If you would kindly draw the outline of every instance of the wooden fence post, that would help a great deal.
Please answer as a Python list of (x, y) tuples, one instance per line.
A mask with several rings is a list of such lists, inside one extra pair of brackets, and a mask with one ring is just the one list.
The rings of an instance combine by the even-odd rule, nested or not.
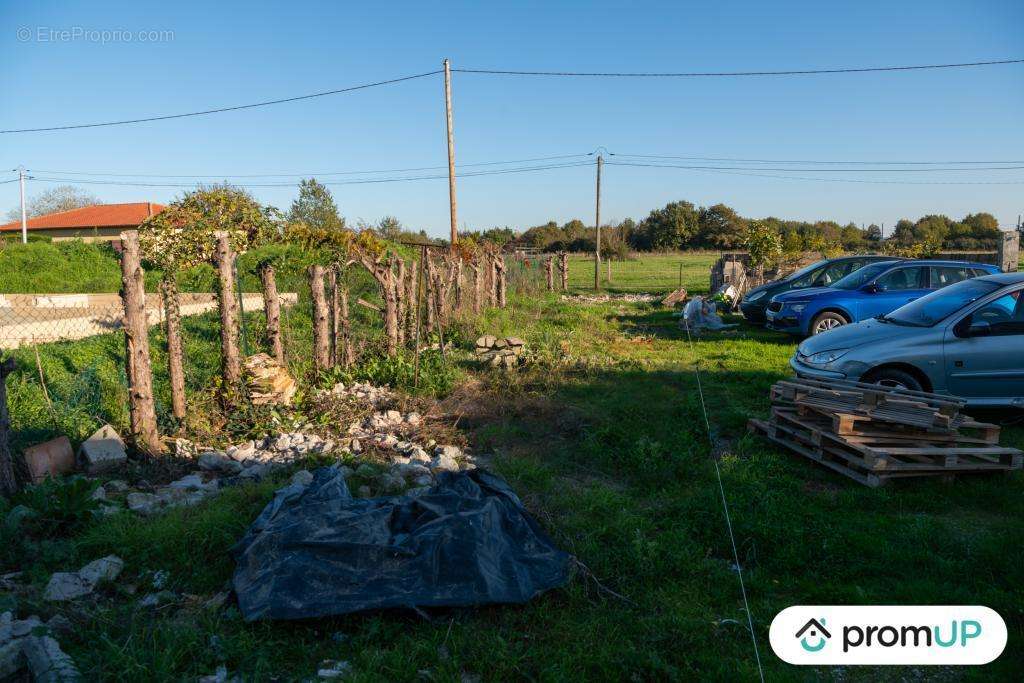
[(506, 265), (503, 254), (499, 253), (496, 257), (494, 262), (495, 272), (495, 296), (497, 305), (501, 308), (506, 308), (507, 296)]
[(339, 273), (336, 265), (331, 265), (325, 271), (327, 283), (326, 288), (327, 303), (329, 312), (328, 317), (328, 366), (333, 367), (338, 364), (339, 352), (337, 341), (339, 333), (340, 322), (339, 317), (338, 283)]
[(129, 405), (131, 429), (136, 449), (152, 454), (158, 454), (164, 450), (158, 433), (152, 386), (152, 372), (149, 348), (147, 312), (145, 306), (144, 276), (141, 261), (138, 233), (133, 230), (120, 234), (123, 247), (121, 263), (122, 277), (121, 294), (124, 312), (123, 324), (126, 348), (126, 368), (129, 386)]
[(483, 278), (478, 258), (473, 258), (475, 259), (468, 264), (473, 273), (473, 313), (479, 316), (481, 309), (481, 304), (483, 296)]
[(268, 263), (262, 263), (259, 269), (259, 274), (263, 290), (264, 306), (266, 321), (266, 336), (274, 357), (280, 365), (285, 363), (284, 347), (282, 338), (280, 317), (281, 305), (276, 283), (276, 276), (273, 266)]
[(216, 231), (216, 241), (215, 261), (218, 273), (218, 302), (220, 311), (222, 368), (223, 380), (230, 393), (238, 392), (241, 387), (241, 365), (238, 341), (239, 333), (239, 320), (238, 301), (235, 295), (234, 256), (227, 231)]
[(178, 291), (174, 271), (165, 272), (160, 284), (166, 322), (166, 328), (168, 363), (168, 374), (171, 392), (172, 414), (180, 422), (185, 419), (186, 408), (180, 312)]
[(308, 270), (310, 282), (313, 320), (313, 352), (314, 370), (318, 375), (326, 370), (329, 366), (329, 350), (328, 309), (325, 296), (324, 285), (325, 272), (323, 267), (319, 265), (311, 265)]
[(352, 339), (349, 311), (348, 291), (347, 288), (342, 288), (339, 294), (341, 323), (342, 346), (339, 352), (342, 356), (342, 362), (345, 368), (351, 367), (355, 360)]
[(553, 265), (554, 265), (553, 257), (549, 256), (545, 262), (546, 286), (548, 292), (554, 291)]
[(399, 346), (403, 346), (405, 342), (405, 320), (407, 313), (407, 304), (405, 284), (406, 274), (406, 264), (404, 259), (397, 258), (397, 271), (394, 283), (394, 287), (397, 305), (396, 315), (397, 337), (397, 342)]
[(559, 263), (561, 282), (561, 287), (562, 291), (567, 291), (568, 287), (568, 260), (566, 252), (559, 252)]
[(406, 317), (404, 323), (406, 327), (405, 337), (407, 341), (414, 341), (416, 334), (417, 308), (418, 304), (418, 262), (414, 259), (410, 259), (407, 272), (406, 289)]
[(10, 427), (9, 413), (7, 404), (6, 381), (7, 376), (15, 370), (15, 363), (13, 358), (0, 359), (0, 495), (8, 498), (20, 489), (18, 475), (15, 468), (13, 456), (10, 450), (10, 441), (9, 437)]

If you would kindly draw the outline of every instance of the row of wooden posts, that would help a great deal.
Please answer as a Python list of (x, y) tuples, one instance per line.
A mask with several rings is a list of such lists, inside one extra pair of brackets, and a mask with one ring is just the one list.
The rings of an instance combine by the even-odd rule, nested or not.
[[(419, 259), (377, 258), (359, 254), (354, 262), (329, 266), (313, 265), (309, 269), (313, 315), (313, 368), (318, 373), (337, 365), (348, 367), (355, 362), (356, 353), (350, 318), (349, 295), (342, 271), (357, 260), (376, 280), (385, 305), (382, 309), (360, 299), (356, 302), (382, 312), (389, 355), (408, 345), (418, 350), (423, 336), (441, 333), (454, 315), (469, 312), (478, 315), (484, 306), (507, 306), (506, 261), (501, 251), (484, 251), (467, 261), (442, 248), (420, 246)], [(137, 231), (122, 233), (122, 297), (129, 401), (130, 429), (137, 449), (157, 455), (164, 449), (157, 425), (154, 397), (142, 258)], [(234, 254), (227, 233), (217, 233), (215, 258), (221, 343), (222, 379), (228, 396), (237, 398), (242, 389), (242, 362), (239, 346), (240, 305), (236, 293)], [(181, 320), (176, 285), (172, 276), (162, 279), (160, 290), (166, 324), (172, 413), (179, 421), (185, 418), (186, 406)], [(273, 357), (283, 365), (286, 361), (281, 324), (281, 305), (273, 265), (264, 262), (259, 268), (266, 320), (266, 342)], [(5, 393), (5, 378), (14, 368), (13, 359), (0, 360), (0, 492), (10, 493), (18, 488), (9, 445), (9, 421)], [(568, 286), (567, 254), (563, 253), (544, 259), (547, 291), (554, 291), (556, 258), (563, 292)]]
[[(350, 367), (356, 359), (356, 344), (352, 333), (349, 292), (344, 280), (345, 269), (358, 262), (374, 277), (384, 304), (381, 308), (360, 299), (355, 303), (379, 310), (383, 318), (387, 354), (394, 355), (403, 347), (419, 348), (422, 338), (444, 330), (454, 315), (471, 312), (478, 315), (484, 306), (506, 307), (507, 291), (505, 254), (498, 250), (482, 251), (468, 259), (445, 248), (419, 245), (419, 259), (403, 259), (393, 255), (378, 256), (357, 252), (352, 262), (310, 266), (308, 270), (313, 316), (313, 368), (317, 375), (334, 366)], [(156, 454), (162, 450), (154, 405), (142, 260), (136, 231), (122, 234), (122, 291), (131, 432), (139, 449)], [(218, 233), (214, 261), (217, 271), (217, 296), (220, 319), (222, 378), (226, 396), (237, 399), (242, 393), (242, 360), (239, 348), (239, 301), (234, 295), (236, 288), (233, 250), (227, 233)], [(169, 377), (172, 413), (179, 421), (185, 418), (186, 407), (180, 315), (173, 278), (165, 278), (161, 285), (167, 333)], [(272, 356), (281, 364), (286, 362), (281, 323), (281, 305), (273, 266), (267, 262), (259, 267), (266, 321), (266, 341)], [(562, 291), (568, 288), (568, 257), (563, 253), (545, 259), (547, 290), (555, 290), (554, 271), (557, 259)]]

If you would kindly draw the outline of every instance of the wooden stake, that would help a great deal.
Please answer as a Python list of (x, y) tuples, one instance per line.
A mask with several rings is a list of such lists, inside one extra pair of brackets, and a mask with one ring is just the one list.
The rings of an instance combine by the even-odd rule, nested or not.
[(238, 342), (238, 322), (239, 316), (237, 299), (234, 294), (235, 287), (233, 262), (234, 258), (227, 231), (219, 231), (215, 234), (217, 241), (215, 257), (218, 274), (218, 300), (220, 311), (221, 326), (222, 372), (225, 385), (231, 392), (238, 393), (241, 388), (241, 365)]
[(548, 256), (545, 262), (546, 286), (548, 292), (554, 291), (553, 266), (554, 264), (552, 256)]
[(342, 288), (339, 295), (340, 303), (341, 327), (341, 332), (343, 340), (343, 363), (345, 368), (350, 368), (355, 361), (349, 313), (349, 309), (348, 288)]
[(567, 253), (563, 251), (559, 253), (559, 263), (561, 282), (561, 287), (562, 291), (567, 291), (568, 287), (568, 262)]
[(423, 279), (426, 272), (426, 265), (428, 257), (426, 246), (421, 247), (421, 255), (420, 260), (421, 266), (419, 269), (420, 275), (418, 281), (415, 320), (415, 329), (414, 352), (415, 356), (414, 365), (414, 388), (418, 387), (420, 356), (420, 336), (421, 332), (420, 317), (420, 313), (423, 304), (424, 286)]
[(0, 359), (0, 494), (8, 498), (20, 490), (19, 478), (10, 448), (10, 422), (7, 402), (6, 379), (15, 369), (15, 362), (13, 358)]
[(174, 272), (169, 270), (165, 272), (160, 284), (162, 298), (165, 315), (166, 325), (168, 372), (171, 394), (172, 414), (180, 423), (184, 420), (186, 413), (185, 386), (183, 364), (183, 355), (179, 299), (178, 291)]
[[(152, 386), (152, 374), (148, 335), (148, 325), (145, 301), (144, 279), (137, 231), (132, 230), (121, 234), (123, 248), (121, 261), (122, 277), (121, 295), (124, 309), (124, 329), (126, 349), (126, 368), (129, 385), (129, 405), (131, 429), (136, 448), (150, 454), (159, 454), (164, 450), (158, 433)], [(231, 300), (231, 290), (227, 289), (227, 298)]]
[(325, 272), (323, 266), (314, 264), (310, 266), (308, 270), (310, 282), (313, 320), (313, 353), (314, 371), (319, 377), (329, 366), (329, 339), (328, 310), (324, 288)]
[(267, 262), (260, 266), (259, 275), (262, 283), (266, 324), (267, 341), (274, 357), (278, 363), (285, 364), (284, 344), (282, 339), (280, 315), (281, 309), (280, 300), (277, 289), (275, 272), (273, 266)]

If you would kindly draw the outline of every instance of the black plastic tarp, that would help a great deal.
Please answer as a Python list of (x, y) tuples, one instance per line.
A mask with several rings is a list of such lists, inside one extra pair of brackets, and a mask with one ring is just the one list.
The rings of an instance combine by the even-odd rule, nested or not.
[(523, 507), (521, 501), (501, 478), (482, 470), (440, 473), (435, 486), (420, 494), (364, 499), (353, 498), (340, 471), (335, 466), (316, 469), (311, 484), (295, 483), (278, 491), (233, 550), (237, 565), (232, 582), (245, 620), (313, 618), (372, 609), (478, 605), (490, 603), (521, 603), (569, 580), (571, 556), (559, 550)]

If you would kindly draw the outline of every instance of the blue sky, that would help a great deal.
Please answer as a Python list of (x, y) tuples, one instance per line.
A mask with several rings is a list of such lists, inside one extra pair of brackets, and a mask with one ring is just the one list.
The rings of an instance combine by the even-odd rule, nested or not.
[[(91, 122), (189, 111), (309, 93), (432, 70), (447, 56), (455, 67), (587, 71), (699, 71), (766, 70), (941, 63), (1024, 57), (1024, 4), (1018, 0), (954, 2), (476, 3), (277, 3), (274, 7), (248, 2), (0, 2), (0, 129)], [(457, 161), (468, 163), (586, 153), (602, 146), (613, 153), (810, 160), (1024, 160), (1024, 64), (969, 69), (778, 78), (666, 79), (566, 79), (454, 74)], [(245, 111), (129, 126), (0, 136), (0, 169), (24, 165), (42, 177), (45, 171), (203, 175), (300, 173), (435, 166), (446, 164), (442, 80), (437, 76), (386, 87)], [(606, 167), (602, 219), (641, 218), (652, 208), (679, 198), (706, 205), (724, 201), (745, 215), (894, 224), (897, 219), (936, 211), (958, 217), (972, 211), (989, 210), (1008, 228), (1024, 210), (1024, 185), (892, 185), (784, 180), (685, 170)], [(593, 218), (593, 167), (461, 179), (459, 183), (459, 224), (472, 228)], [(341, 212), (351, 221), (394, 214), (409, 226), (443, 236), (449, 223), (445, 180), (332, 187)], [(162, 42), (39, 39), (39, 29), (170, 31)], [(836, 175), (875, 179), (1024, 181), (1024, 170)], [(85, 186), (106, 201), (168, 201), (181, 191), (173, 188)], [(252, 190), (261, 200), (287, 209), (296, 190), (279, 186)], [(0, 212), (17, 205), (17, 183), (0, 184)], [(29, 195), (51, 185), (29, 181)], [(19, 41), (20, 28), (29, 28), (31, 39)]]

